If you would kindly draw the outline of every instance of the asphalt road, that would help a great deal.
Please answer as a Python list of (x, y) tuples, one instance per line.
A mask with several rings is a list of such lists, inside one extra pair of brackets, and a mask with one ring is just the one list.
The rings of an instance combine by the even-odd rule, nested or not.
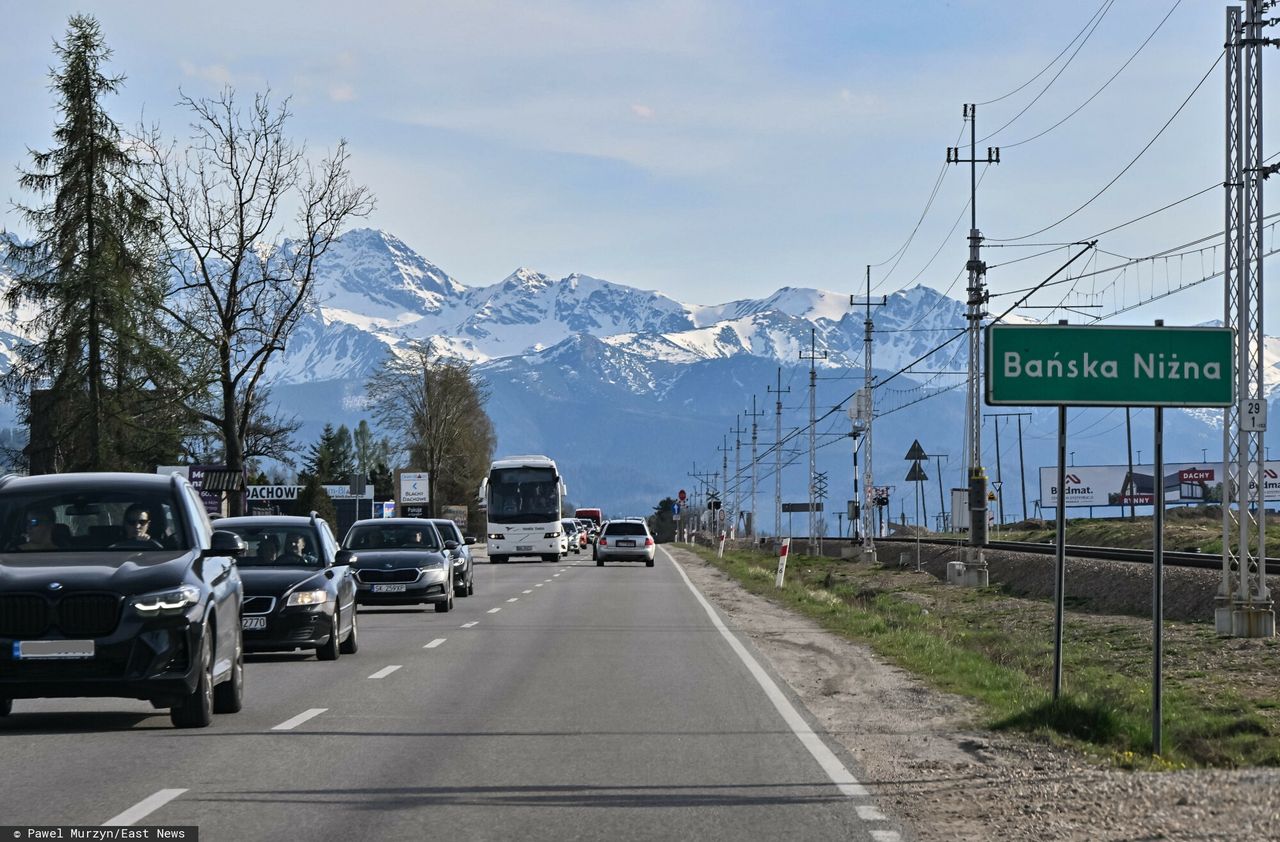
[(19, 700), (0, 726), (0, 825), (197, 825), (203, 840), (640, 839), (831, 839), (894, 842), (903, 834), (866, 792), (848, 755), (818, 733), (789, 690), (767, 672), (749, 642), (722, 627), (661, 548), (655, 568), (616, 563), (598, 569), (585, 553), (562, 563), (476, 564), (476, 596), (457, 600), (453, 613), (376, 607), (360, 611), (361, 652), (326, 664), (300, 654), (249, 657), (244, 711), (218, 717), (208, 729), (173, 730), (166, 713), (127, 699)]

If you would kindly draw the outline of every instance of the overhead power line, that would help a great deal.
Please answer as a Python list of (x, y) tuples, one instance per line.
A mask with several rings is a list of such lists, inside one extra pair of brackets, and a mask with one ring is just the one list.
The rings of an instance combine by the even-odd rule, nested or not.
[(1123, 169), (1089, 199), (1078, 207), (1058, 220), (1037, 230), (1016, 237), (1000, 238), (988, 238), (993, 242), (1013, 242), (1039, 235), (1063, 223), (1090, 205), (1130, 170), (1162, 135), (1196, 94), (1225, 55), (1225, 50), (1219, 53), (1212, 65), (1174, 112), (1156, 133)]
[(985, 143), (1022, 117), (1052, 86), (1072, 62), (1094, 33), (1113, 4), (1115, 0), (1109, 0), (1102, 9), (1096, 20), (1067, 60), (1062, 66), (1036, 95), (1016, 114), (1000, 127), (977, 142)]
[(1006, 94), (984, 102), (976, 103), (981, 107), (999, 102), (1018, 93), (1034, 82), (1057, 63), (1060, 58), (1079, 40), (1095, 21), (1111, 4), (1112, 0), (1104, 0), (1104, 1), (1075, 36), (1067, 44), (1048, 64), (1028, 80)]

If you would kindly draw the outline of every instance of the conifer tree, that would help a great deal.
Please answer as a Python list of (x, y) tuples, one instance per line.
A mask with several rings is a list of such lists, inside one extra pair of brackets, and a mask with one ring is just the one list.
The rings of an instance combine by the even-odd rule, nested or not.
[(4, 258), (16, 276), (7, 296), (9, 306), (31, 305), (37, 314), (24, 325), (35, 339), (20, 348), (2, 385), (33, 426), (32, 456), (42, 470), (150, 469), (158, 462), (171, 460), (179, 453), (185, 411), (179, 366), (172, 351), (176, 339), (157, 316), (166, 288), (157, 253), (158, 224), (147, 200), (130, 185), (137, 163), (122, 143), (120, 129), (104, 108), (104, 97), (117, 92), (125, 77), (105, 75), (102, 68), (111, 56), (95, 18), (85, 15), (71, 16), (65, 40), (54, 48), (61, 66), (50, 74), (61, 118), (53, 132), (53, 148), (32, 154), (33, 168), (19, 177), (23, 189), (49, 199), (45, 205), (18, 208), (35, 233), (28, 243), (7, 235)]

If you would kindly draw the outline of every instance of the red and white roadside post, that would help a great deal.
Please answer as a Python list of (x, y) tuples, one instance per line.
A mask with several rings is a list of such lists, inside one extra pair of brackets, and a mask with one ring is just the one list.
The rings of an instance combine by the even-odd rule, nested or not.
[(783, 587), (784, 576), (791, 538), (786, 536), (783, 540), (780, 547), (775, 584), (777, 588)]
[(723, 530), (719, 533), (718, 556), (719, 558), (723, 558), (726, 540), (726, 534)]

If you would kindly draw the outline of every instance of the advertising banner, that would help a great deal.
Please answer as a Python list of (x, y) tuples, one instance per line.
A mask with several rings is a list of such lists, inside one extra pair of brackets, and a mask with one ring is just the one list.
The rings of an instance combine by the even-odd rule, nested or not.
[[(1066, 469), (1066, 507), (1140, 505), (1152, 505), (1154, 498), (1153, 465), (1134, 465), (1132, 474), (1126, 466), (1071, 466)], [(1164, 466), (1165, 503), (1220, 503), (1222, 499), (1222, 463), (1169, 463)], [(1056, 467), (1040, 467), (1041, 507), (1052, 508), (1057, 507)], [(1280, 502), (1280, 462), (1266, 462), (1263, 473), (1263, 500)], [(1256, 468), (1250, 471), (1250, 488), (1256, 485)]]

